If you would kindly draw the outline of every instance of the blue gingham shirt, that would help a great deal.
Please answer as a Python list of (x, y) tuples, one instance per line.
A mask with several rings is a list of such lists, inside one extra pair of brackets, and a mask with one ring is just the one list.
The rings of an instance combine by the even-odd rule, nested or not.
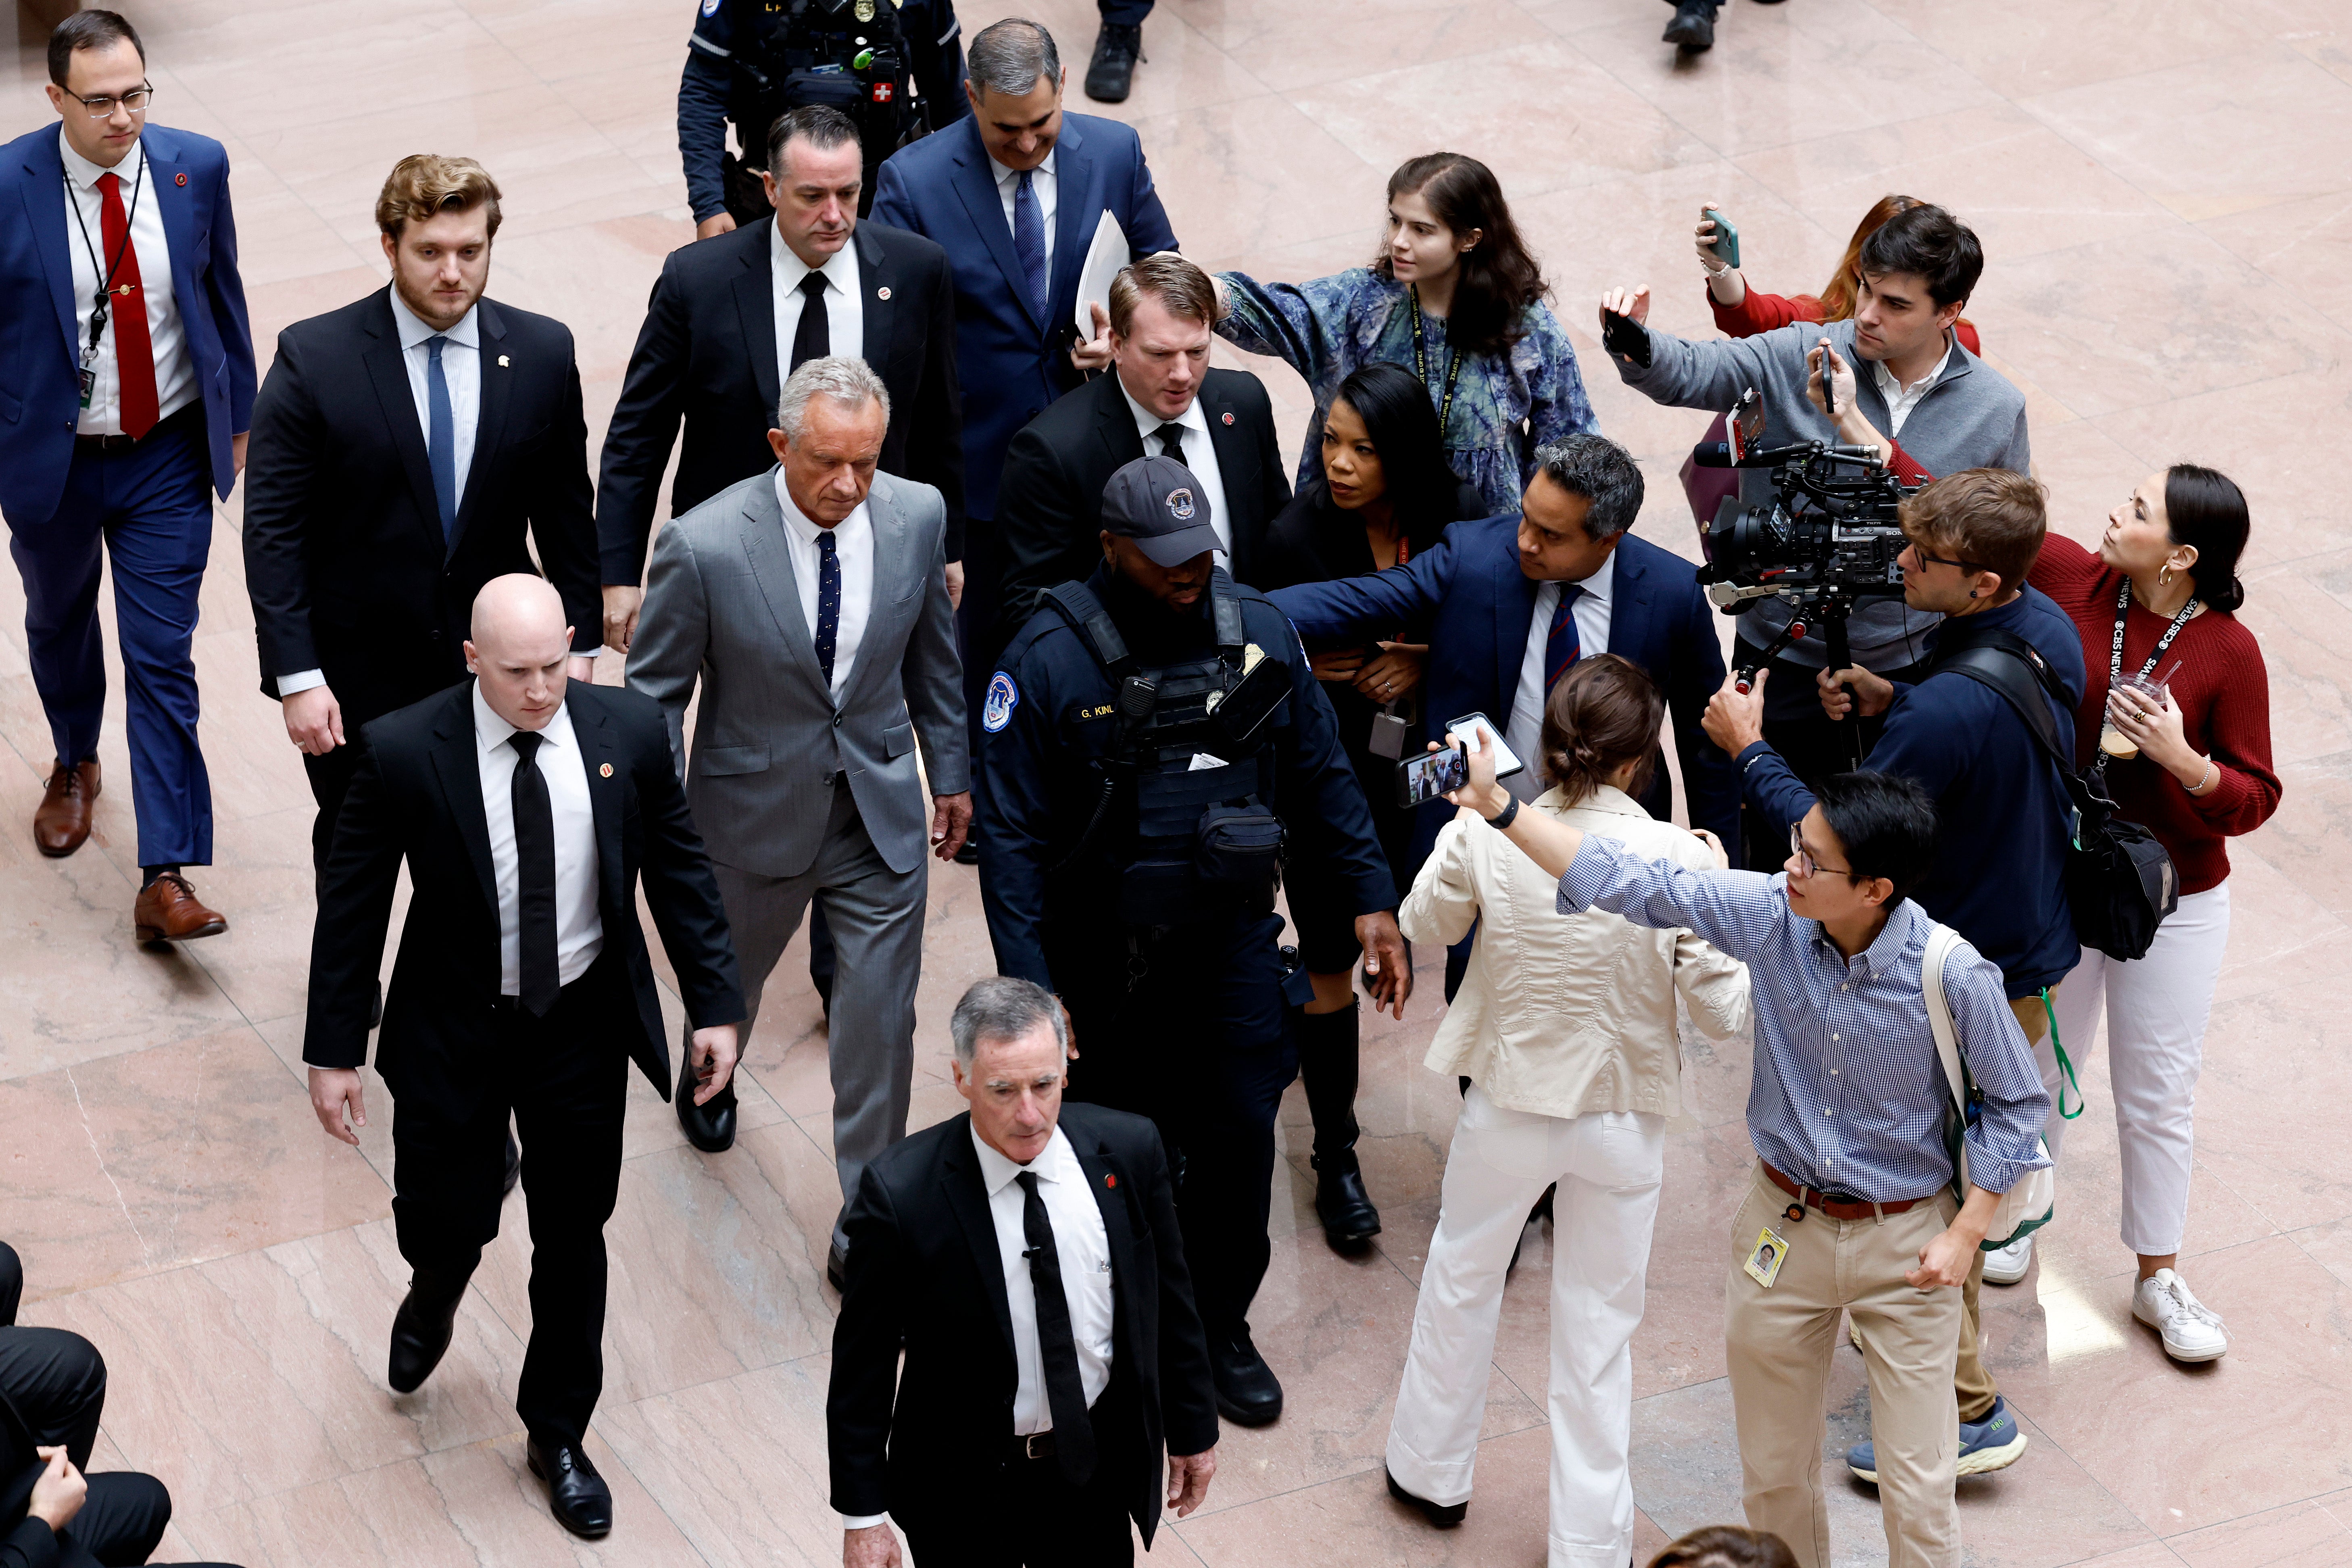
[[(1937, 1051), (1923, 990), (1923, 960), (1932, 921), (1907, 899), (1895, 908), (1878, 939), (1849, 963), (1815, 921), (1791, 913), (1784, 877), (1741, 871), (1700, 872), (1636, 856), (1617, 842), (1588, 835), (1559, 884), (1557, 904), (1563, 914), (1597, 907), (1653, 929), (1684, 927), (1750, 966), (1755, 1021), (1754, 1077), (1746, 1113), (1752, 1143), (1763, 1161), (1804, 1185), (1883, 1203), (1928, 1196), (1953, 1180), (1943, 1131), (1953, 1104)], [(2004, 997), (2001, 972), (1963, 942), (1946, 963), (1946, 989), (1963, 1059), (1983, 1097), (1981, 1114), (1965, 1133), (1972, 1185), (2004, 1193), (2024, 1172), (2047, 1164), (2036, 1143), (2050, 1105), (2031, 1050)]]

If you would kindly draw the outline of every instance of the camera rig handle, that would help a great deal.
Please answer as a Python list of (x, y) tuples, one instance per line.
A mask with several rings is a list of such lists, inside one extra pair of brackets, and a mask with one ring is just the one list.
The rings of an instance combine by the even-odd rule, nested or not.
[(1735, 689), (1741, 695), (1750, 694), (1759, 669), (1769, 665), (1791, 641), (1805, 635), (1806, 624), (1802, 619), (1790, 621), (1758, 655), (1754, 660), (1739, 666)]

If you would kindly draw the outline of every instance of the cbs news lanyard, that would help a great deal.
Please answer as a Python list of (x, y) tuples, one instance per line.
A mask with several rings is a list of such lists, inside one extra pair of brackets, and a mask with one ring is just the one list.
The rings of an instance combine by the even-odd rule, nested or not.
[[(2184, 626), (2199, 608), (2200, 600), (2193, 593), (2157, 644), (2137, 673), (2142, 679), (2148, 677)], [(2131, 582), (2127, 574), (2122, 583), (2117, 602), (2111, 651), (2110, 682), (2122, 674), (2122, 656), (2127, 615), (2131, 601)]]
[[(1428, 381), (1427, 353), (1417, 285), (1409, 285), (1409, 294), (1412, 306), (1412, 325), (1415, 373), (1426, 386)], [(1463, 356), (1458, 347), (1449, 349), (1449, 365), (1438, 414), (1441, 441), (1448, 426), (1451, 406), (1462, 368)]]
[(96, 383), (96, 364), (102, 337), (109, 323), (109, 300), (113, 291), (113, 279), (131, 245), (136, 213), (143, 184), (147, 159), (142, 147), (131, 201), (125, 215), (123, 237), (110, 263), (101, 268), (99, 247), (91, 243), (71, 176), (63, 177), (69, 205), (98, 283), (90, 321), (89, 342), (82, 354), (79, 369), (80, 407), (89, 408)]

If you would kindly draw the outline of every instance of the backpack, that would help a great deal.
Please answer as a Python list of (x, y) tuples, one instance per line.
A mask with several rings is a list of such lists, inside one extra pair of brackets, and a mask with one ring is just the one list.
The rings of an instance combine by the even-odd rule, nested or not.
[[(1965, 1204), (1970, 1181), (1964, 1135), (1979, 1097), (1958, 1048), (1957, 1031), (1944, 986), (1944, 963), (1962, 940), (1954, 929), (1938, 923), (1931, 929), (1923, 963), (1923, 988), (1938, 1055), (1954, 1102), (1955, 1114), (1948, 1121), (1946, 1141), (1954, 1169), (1954, 1191)], [(2054, 1215), (2054, 1169), (2049, 1163), (2023, 1173), (2001, 1197), (1988, 1226), (1979, 1250), (1993, 1251), (2047, 1225)], [(2047, 1142), (2037, 1134), (2037, 1149), (2047, 1162)]]
[(1959, 673), (1994, 690), (2017, 711), (2057, 767), (2070, 801), (2073, 820), (2063, 877), (2078, 941), (2116, 959), (2128, 961), (2146, 956), (2160, 923), (2178, 907), (2179, 876), (2167, 850), (2144, 826), (2119, 817), (2097, 774), (2078, 770), (2062, 751), (2043, 692), (2063, 703), (2066, 700), (2047, 663), (2027, 639), (2002, 627), (1972, 631), (1966, 646), (1937, 658), (1935, 671)]

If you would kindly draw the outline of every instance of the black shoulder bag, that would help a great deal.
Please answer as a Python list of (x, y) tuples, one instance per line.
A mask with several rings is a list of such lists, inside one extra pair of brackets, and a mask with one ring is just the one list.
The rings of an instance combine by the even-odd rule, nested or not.
[(2082, 943), (2119, 960), (2137, 960), (2147, 953), (2160, 922), (2178, 907), (2178, 874), (2166, 849), (2144, 826), (2120, 818), (2099, 773), (2080, 772), (2059, 748), (2055, 725), (2042, 695), (2064, 704), (2066, 699), (2046, 662), (2026, 639), (2003, 628), (1988, 628), (1969, 634), (1968, 644), (1937, 659), (1934, 668), (1963, 675), (1996, 691), (2021, 716), (2057, 766), (2071, 802), (2073, 820), (2063, 879), (2077, 937)]

